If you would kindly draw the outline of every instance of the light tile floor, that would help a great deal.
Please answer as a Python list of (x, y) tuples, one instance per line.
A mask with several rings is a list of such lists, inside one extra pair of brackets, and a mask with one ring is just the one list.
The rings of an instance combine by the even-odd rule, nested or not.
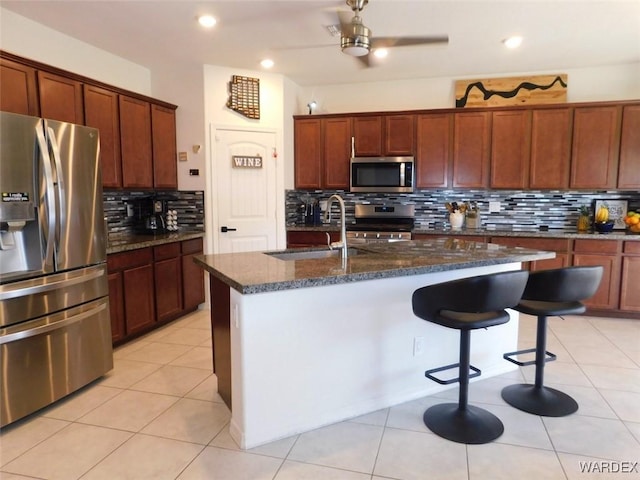
[[(227, 432), (230, 413), (218, 395), (215, 376), (211, 372), (212, 361), (208, 311), (198, 311), (115, 351), (115, 368), (108, 376), (59, 402), (2, 430), (0, 437), (0, 478), (5, 479), (144, 479), (301, 480), (432, 479), (463, 480), (640, 478), (640, 367), (640, 321), (579, 316), (550, 320), (549, 349), (558, 355), (558, 361), (547, 364), (546, 383), (573, 395), (581, 406), (576, 414), (562, 418), (544, 418), (514, 410), (500, 398), (502, 387), (525, 380), (533, 382), (533, 367), (526, 367), (498, 377), (481, 379), (470, 386), (470, 402), (494, 412), (505, 424), (505, 433), (492, 444), (467, 446), (442, 439), (429, 431), (421, 421), (425, 408), (444, 401), (457, 401), (457, 388), (242, 452)], [(520, 347), (534, 346), (535, 318), (521, 316)], [(585, 461), (602, 470), (633, 470), (616, 474), (580, 472)]]

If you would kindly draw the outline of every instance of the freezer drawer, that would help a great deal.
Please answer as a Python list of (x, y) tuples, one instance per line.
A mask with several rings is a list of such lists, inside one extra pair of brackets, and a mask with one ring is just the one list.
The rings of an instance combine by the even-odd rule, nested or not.
[(0, 285), (0, 327), (6, 327), (33, 319), (83, 303), (91, 301), (108, 295), (108, 284), (105, 263), (99, 265), (22, 281)]
[(0, 329), (0, 426), (4, 426), (44, 407), (78, 389), (103, 375), (113, 368), (113, 358), (108, 297), (103, 298), (60, 312), (12, 327)]

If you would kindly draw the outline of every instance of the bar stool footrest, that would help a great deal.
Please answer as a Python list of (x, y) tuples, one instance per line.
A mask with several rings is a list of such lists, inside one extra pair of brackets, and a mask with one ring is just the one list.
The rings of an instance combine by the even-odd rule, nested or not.
[(460, 410), (458, 403), (445, 403), (433, 406), (426, 410), (423, 416), (424, 423), (433, 432), (442, 437), (455, 442), (467, 444), (482, 444), (491, 442), (500, 436), (504, 431), (504, 427), (501, 421), (495, 415), (481, 408), (469, 405)]
[[(536, 348), (531, 348), (503, 354), (503, 358), (519, 366), (525, 366), (533, 365), (537, 362), (535, 359), (533, 360), (521, 362), (512, 357), (519, 355), (536, 352)], [(557, 357), (556, 355), (548, 351), (545, 351), (545, 356), (544, 363), (555, 361)]]
[(573, 413), (578, 410), (578, 404), (572, 397), (558, 390), (545, 386), (538, 388), (531, 384), (515, 384), (504, 388), (501, 393), (502, 398), (510, 405), (520, 410), (537, 415), (552, 417), (559, 417), (566, 416)]
[[(444, 385), (448, 385), (459, 381), (459, 377), (451, 379), (445, 380), (439, 379), (431, 374), (434, 373), (443, 371), (455, 368), (459, 368), (460, 364), (456, 363), (436, 368), (425, 371), (425, 377), (429, 378), (439, 384)], [(469, 379), (477, 377), (481, 375), (481, 370), (469, 364), (469, 369), (475, 373), (469, 373)]]

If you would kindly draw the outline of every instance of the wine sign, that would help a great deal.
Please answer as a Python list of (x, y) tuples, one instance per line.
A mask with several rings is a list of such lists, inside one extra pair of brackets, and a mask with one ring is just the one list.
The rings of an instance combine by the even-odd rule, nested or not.
[(249, 169), (263, 168), (263, 160), (261, 156), (237, 156), (233, 155), (232, 158), (232, 167), (235, 168), (251, 168)]
[(567, 91), (567, 74), (558, 74), (556, 75), (546, 75), (522, 77), (498, 78), (479, 80), (462, 80), (456, 81), (455, 90), (456, 108), (475, 107), (487, 107), (561, 103), (566, 103)]

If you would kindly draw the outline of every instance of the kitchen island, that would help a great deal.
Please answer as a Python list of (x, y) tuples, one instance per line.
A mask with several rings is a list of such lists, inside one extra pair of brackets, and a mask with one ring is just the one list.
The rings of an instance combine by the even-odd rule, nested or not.
[[(410, 298), (414, 290), (425, 285), (478, 275), (519, 269), (521, 262), (554, 257), (554, 253), (448, 239), (361, 245), (350, 249), (347, 262), (325, 250), (304, 250), (208, 255), (196, 257), (195, 262), (210, 273), (211, 305), (215, 373), (218, 377), (219, 392), (232, 411), (230, 433), (242, 448), (249, 448), (281, 438), (425, 396), (446, 388), (424, 379), (424, 371), (432, 367), (457, 362), (459, 348), (457, 332), (421, 320), (413, 315)], [(511, 370), (513, 365), (502, 360), (502, 352), (517, 350), (517, 312), (512, 312), (512, 322), (486, 330), (473, 331), (472, 340), (472, 363), (483, 371), (484, 378)]]

